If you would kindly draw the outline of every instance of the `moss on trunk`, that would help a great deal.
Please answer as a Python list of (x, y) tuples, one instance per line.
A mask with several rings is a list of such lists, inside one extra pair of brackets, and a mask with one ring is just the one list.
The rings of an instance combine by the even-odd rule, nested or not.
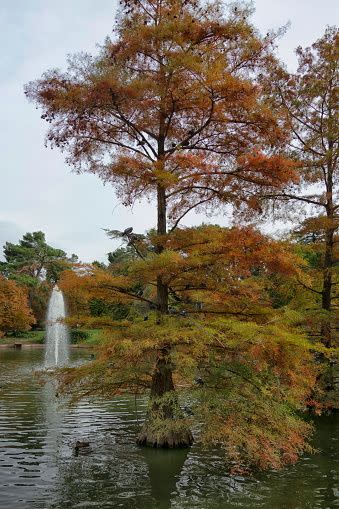
[(137, 440), (137, 444), (151, 447), (162, 448), (177, 448), (190, 446), (193, 442), (193, 437), (188, 424), (182, 413), (174, 387), (172, 375), (173, 370), (168, 347), (164, 347), (160, 350), (153, 375), (148, 412), (144, 424)]

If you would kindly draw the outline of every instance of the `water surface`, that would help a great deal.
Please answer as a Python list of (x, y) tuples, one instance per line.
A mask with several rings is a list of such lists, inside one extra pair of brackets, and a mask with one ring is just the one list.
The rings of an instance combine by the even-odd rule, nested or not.
[[(166, 509), (333, 509), (339, 507), (338, 416), (318, 418), (314, 444), (320, 451), (313, 456), (305, 455), (297, 464), (279, 472), (262, 473), (253, 478), (229, 477), (225, 471), (222, 458), (218, 451), (205, 452), (196, 444), (188, 451), (162, 451), (138, 448), (134, 443), (144, 412), (144, 403), (130, 398), (114, 398), (108, 402), (82, 403), (74, 409), (67, 409), (56, 395), (52, 384), (42, 386), (33, 372), (43, 365), (43, 350), (25, 349), (20, 351), (0, 349), (0, 509), (62, 509), (85, 508)], [(90, 440), (92, 449), (88, 455), (75, 455), (73, 445), (78, 438)], [(88, 353), (75, 351), (72, 359), (89, 357)]]

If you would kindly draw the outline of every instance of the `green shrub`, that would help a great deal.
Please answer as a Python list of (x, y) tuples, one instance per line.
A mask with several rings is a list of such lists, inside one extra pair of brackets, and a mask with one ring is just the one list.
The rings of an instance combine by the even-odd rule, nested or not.
[(70, 332), (70, 341), (73, 345), (82, 341), (86, 341), (89, 337), (89, 333), (83, 330), (75, 329), (71, 329)]

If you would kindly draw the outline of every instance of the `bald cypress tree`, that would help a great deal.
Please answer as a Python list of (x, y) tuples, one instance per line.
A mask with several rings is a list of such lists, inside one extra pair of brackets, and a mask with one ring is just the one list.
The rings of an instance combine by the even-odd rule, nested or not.
[[(46, 141), (66, 152), (68, 162), (79, 172), (91, 172), (113, 185), (123, 203), (129, 205), (142, 196), (150, 196), (156, 202), (157, 236), (154, 252), (161, 257), (166, 251), (165, 237), (178, 227), (179, 223), (191, 210), (210, 209), (229, 204), (239, 209), (259, 210), (258, 196), (264, 191), (276, 191), (295, 178), (293, 164), (282, 156), (281, 150), (286, 138), (282, 118), (278, 118), (261, 93), (257, 78), (258, 74), (267, 72), (273, 61), (272, 46), (275, 35), (260, 36), (249, 21), (250, 9), (239, 7), (231, 8), (227, 17), (219, 2), (204, 4), (194, 0), (123, 0), (111, 40), (107, 38), (97, 57), (82, 54), (71, 57), (67, 72), (49, 71), (40, 79), (27, 85), (25, 94), (43, 110), (42, 118), (51, 124)], [(181, 417), (174, 390), (171, 345), (164, 339), (158, 345), (158, 353), (153, 372), (149, 418), (140, 437), (140, 442), (158, 446), (190, 444), (192, 438), (187, 428), (176, 426), (176, 433), (169, 425), (158, 440), (151, 425), (159, 416), (174, 424)], [(168, 313), (170, 287), (161, 272), (156, 279), (157, 326), (161, 329), (164, 318)]]

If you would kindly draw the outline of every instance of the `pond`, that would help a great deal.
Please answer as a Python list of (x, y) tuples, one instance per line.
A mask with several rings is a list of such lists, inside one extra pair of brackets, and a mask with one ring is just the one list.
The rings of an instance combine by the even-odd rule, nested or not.
[[(135, 438), (144, 413), (144, 402), (132, 398), (113, 398), (110, 402), (83, 403), (72, 409), (66, 408), (56, 396), (52, 383), (41, 385), (33, 372), (43, 366), (43, 351), (34, 349), (12, 350), (0, 349), (0, 509), (62, 509), (85, 508), (164, 509), (318, 509), (333, 509), (339, 507), (339, 495), (338, 416), (316, 418), (317, 432), (313, 441), (319, 452), (311, 456), (305, 455), (297, 464), (282, 471), (261, 473), (252, 478), (229, 477), (223, 467), (222, 455), (217, 451), (204, 451), (196, 444), (189, 450), (170, 451), (145, 449), (135, 446)], [(75, 440), (87, 440), (91, 442), (91, 451), (87, 454), (74, 454)], [(88, 352), (74, 351), (73, 360), (89, 357)]]

